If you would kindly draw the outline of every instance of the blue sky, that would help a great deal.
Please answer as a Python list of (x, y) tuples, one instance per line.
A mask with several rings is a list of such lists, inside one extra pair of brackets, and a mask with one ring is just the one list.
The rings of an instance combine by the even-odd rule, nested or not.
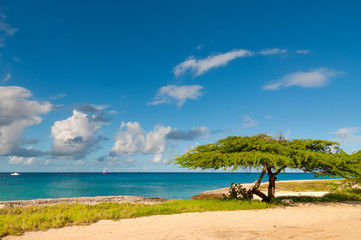
[(361, 3), (357, 1), (102, 1), (45, 1), (3, 0), (0, 4), (0, 171), (101, 171), (106, 168), (112, 171), (184, 171), (166, 163), (197, 144), (210, 143), (230, 135), (246, 136), (261, 133), (278, 134), (281, 130), (289, 139), (298, 138), (328, 139), (340, 142), (342, 148), (348, 152), (361, 148), (361, 115), (360, 111), (361, 65)]

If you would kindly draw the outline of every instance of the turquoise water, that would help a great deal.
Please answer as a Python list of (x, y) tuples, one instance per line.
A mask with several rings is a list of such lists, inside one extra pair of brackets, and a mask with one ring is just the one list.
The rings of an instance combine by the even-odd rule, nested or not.
[[(230, 183), (247, 183), (256, 181), (259, 177), (259, 173), (113, 173), (109, 174), (93, 173), (22, 173), (18, 176), (11, 176), (10, 173), (0, 173), (0, 201), (21, 200), (27, 200), (43, 198), (52, 198), (104, 196), (123, 195), (134, 196), (157, 197), (171, 199), (175, 198), (180, 199), (189, 199), (203, 191), (230, 186)], [(315, 179), (314, 175), (309, 173), (282, 173), (278, 175), (278, 180), (290, 180)]]

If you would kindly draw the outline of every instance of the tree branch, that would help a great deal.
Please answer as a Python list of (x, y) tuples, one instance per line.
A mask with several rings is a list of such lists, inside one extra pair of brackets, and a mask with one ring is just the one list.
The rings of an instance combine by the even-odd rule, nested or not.
[(273, 174), (276, 175), (277, 175), (287, 167), (285, 166), (284, 166), (280, 168)]

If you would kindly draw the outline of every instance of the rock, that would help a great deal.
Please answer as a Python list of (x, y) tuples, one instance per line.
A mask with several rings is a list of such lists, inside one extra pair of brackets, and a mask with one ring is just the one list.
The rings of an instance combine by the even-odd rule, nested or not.
[(293, 200), (291, 199), (282, 199), (284, 200), (280, 200), (284, 203), (289, 204), (293, 203)]
[(78, 203), (83, 204), (88, 204), (90, 205), (99, 203), (104, 202), (127, 203), (136, 203), (151, 204), (155, 204), (168, 201), (167, 199), (159, 198), (151, 198), (135, 196), (101, 196), (97, 197), (82, 197), (70, 198), (48, 199), (38, 199), (34, 200), (16, 201), (0, 201), (0, 208), (7, 207), (17, 207), (40, 206), (47, 206), (61, 203), (66, 204)]

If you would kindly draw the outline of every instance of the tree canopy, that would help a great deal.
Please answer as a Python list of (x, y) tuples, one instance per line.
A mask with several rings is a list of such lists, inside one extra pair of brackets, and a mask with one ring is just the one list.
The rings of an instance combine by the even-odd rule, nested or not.
[[(340, 149), (339, 144), (335, 142), (323, 140), (301, 139), (286, 140), (282, 136), (278, 137), (274, 137), (264, 134), (252, 136), (232, 136), (220, 140), (215, 143), (197, 146), (189, 151), (185, 154), (176, 158), (173, 162), (182, 167), (193, 169), (209, 169), (232, 168), (233, 171), (239, 168), (249, 167), (250, 168), (262, 169), (260, 177), (255, 183), (255, 186), (249, 191), (259, 196), (265, 201), (269, 201), (275, 196), (275, 184), (276, 176), (287, 168), (295, 169), (299, 169), (305, 172), (312, 172), (317, 176), (321, 175), (336, 176), (341, 176), (341, 169), (346, 168), (345, 166), (348, 159), (348, 155)], [(269, 179), (268, 196), (258, 190), (263, 177), (267, 171)]]
[(344, 168), (340, 170), (339, 176), (340, 175), (345, 178), (346, 178), (352, 182), (357, 183), (361, 183), (361, 151), (357, 151), (357, 152), (352, 153), (349, 157), (347, 164), (344, 164)]

